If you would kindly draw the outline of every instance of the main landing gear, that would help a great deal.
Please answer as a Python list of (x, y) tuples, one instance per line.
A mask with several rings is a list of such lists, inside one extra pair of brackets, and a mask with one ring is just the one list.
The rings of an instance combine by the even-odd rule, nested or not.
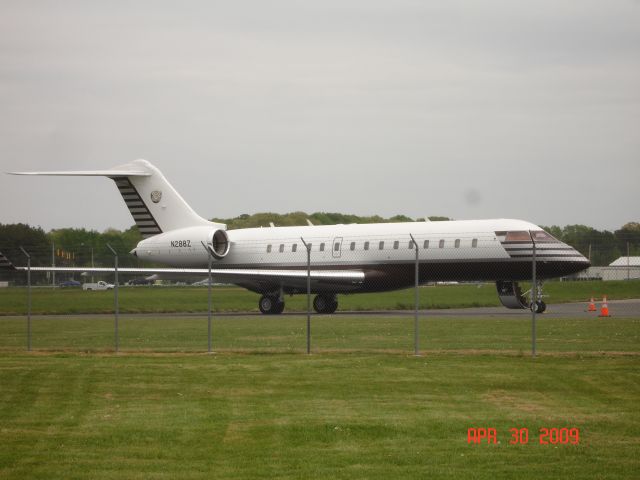
[(283, 312), (286, 303), (277, 296), (269, 295), (263, 295), (259, 301), (259, 307), (260, 311), (264, 314), (279, 314)]
[(338, 303), (337, 299), (335, 295), (325, 294), (320, 294), (315, 297), (313, 301), (313, 305), (314, 309), (317, 313), (330, 314), (334, 313), (337, 309)]
[[(263, 295), (259, 300), (259, 309), (264, 314), (280, 314), (284, 311), (285, 303), (278, 295)], [(338, 302), (335, 295), (327, 294), (318, 294), (313, 301), (313, 308), (317, 313), (326, 314), (332, 314), (337, 310)]]

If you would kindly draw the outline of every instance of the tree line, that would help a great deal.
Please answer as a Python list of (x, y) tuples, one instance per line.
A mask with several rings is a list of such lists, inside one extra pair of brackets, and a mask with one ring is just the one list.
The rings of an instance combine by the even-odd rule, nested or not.
[[(119, 254), (119, 264), (124, 267), (145, 266), (135, 257), (128, 254), (142, 238), (136, 225), (124, 231), (110, 228), (103, 232), (74, 228), (57, 229), (46, 232), (41, 228), (20, 224), (0, 224), (0, 251), (16, 264), (25, 265), (26, 259), (18, 247), (22, 246), (31, 254), (33, 266), (51, 265), (53, 260), (59, 266), (113, 266), (113, 256), (106, 245), (111, 245)], [(640, 256), (640, 222), (631, 222), (614, 231), (599, 230), (583, 225), (554, 226), (542, 227), (556, 238), (572, 246), (589, 258), (594, 266), (607, 265), (616, 259), (627, 254), (627, 245), (632, 256)], [(280, 214), (268, 213), (243, 214), (233, 218), (214, 218), (213, 221), (226, 224), (229, 229), (257, 227), (267, 227), (272, 223), (277, 226), (296, 226), (307, 225), (309, 220), (314, 225), (424, 221), (424, 218), (413, 219), (402, 214), (386, 218), (377, 215), (365, 216), (326, 212), (307, 213), (295, 212)], [(448, 221), (449, 217), (428, 217), (432, 221)]]

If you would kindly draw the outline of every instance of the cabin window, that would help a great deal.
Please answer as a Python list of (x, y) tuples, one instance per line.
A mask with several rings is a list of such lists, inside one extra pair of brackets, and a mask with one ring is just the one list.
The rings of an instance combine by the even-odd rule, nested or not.
[(296, 252), (297, 250), (297, 245), (295, 242), (292, 246), (292, 252)]
[(369, 250), (370, 242), (368, 241), (367, 240), (364, 244), (364, 250)]
[(460, 239), (456, 239), (454, 243), (455, 248), (459, 248), (460, 246), (461, 239), (460, 241)]
[(280, 244), (279, 248), (279, 252), (282, 253), (284, 252), (284, 246), (285, 248), (284, 244)]
[(428, 249), (429, 247), (429, 240), (424, 240), (423, 247), (424, 249)]
[(351, 242), (350, 246), (350, 250), (353, 251), (355, 250), (355, 247), (356, 243), (355, 242)]
[(472, 240), (472, 248), (477, 248), (478, 244), (478, 240), (477, 238)]
[(271, 253), (272, 249), (272, 245), (270, 244), (268, 245), (267, 246), (266, 252), (268, 253)]
[(413, 240), (410, 240), (408, 244), (408, 248), (410, 249), (414, 249), (414, 244)]
[(399, 247), (399, 241), (395, 240), (397, 241), (394, 241), (393, 247), (394, 249), (398, 249)]
[(439, 242), (439, 248), (444, 248), (445, 244), (445, 240), (443, 239), (442, 238)]
[(336, 251), (336, 252), (340, 250), (340, 242), (335, 242), (334, 247), (334, 251)]
[(320, 244), (319, 251), (323, 252), (325, 248), (325, 243), (323, 242)]
[(380, 241), (379, 244), (379, 250), (383, 250), (384, 248), (384, 243), (385, 243), (384, 241)]
[(312, 249), (312, 243), (308, 243), (307, 246), (308, 250), (311, 251)]

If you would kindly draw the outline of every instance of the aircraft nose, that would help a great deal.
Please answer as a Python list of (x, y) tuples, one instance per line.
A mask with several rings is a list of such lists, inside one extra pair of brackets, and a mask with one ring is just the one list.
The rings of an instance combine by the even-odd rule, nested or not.
[(591, 265), (591, 264), (590, 260), (583, 255), (576, 251), (577, 252), (575, 253), (581, 257), (581, 261), (584, 265), (584, 267), (585, 269), (590, 267)]
[(586, 269), (590, 267), (592, 265), (591, 264), (590, 260), (583, 255), (577, 250), (574, 248), (572, 248), (572, 252), (574, 256), (574, 260), (573, 261), (576, 266), (578, 271), (581, 271)]

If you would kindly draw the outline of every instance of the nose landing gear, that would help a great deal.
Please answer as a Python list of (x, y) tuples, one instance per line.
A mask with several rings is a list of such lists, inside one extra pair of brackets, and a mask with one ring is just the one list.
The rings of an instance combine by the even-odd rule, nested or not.
[(532, 311), (535, 311), (535, 313), (543, 313), (546, 309), (546, 303), (543, 301), (538, 301), (534, 303), (532, 303), (530, 307)]
[(497, 281), (496, 286), (498, 295), (501, 302), (504, 306), (510, 309), (530, 309), (538, 313), (543, 313), (546, 309), (546, 303), (542, 300), (543, 296), (542, 290), (543, 282), (537, 282), (537, 294), (535, 299), (526, 297), (533, 297), (533, 291), (523, 292), (517, 281)]
[(538, 281), (536, 290), (537, 294), (535, 300), (533, 299), (534, 293), (532, 288), (531, 294), (532, 300), (530, 304), (530, 309), (536, 313), (543, 313), (546, 309), (546, 303), (542, 300), (543, 294), (543, 282)]

